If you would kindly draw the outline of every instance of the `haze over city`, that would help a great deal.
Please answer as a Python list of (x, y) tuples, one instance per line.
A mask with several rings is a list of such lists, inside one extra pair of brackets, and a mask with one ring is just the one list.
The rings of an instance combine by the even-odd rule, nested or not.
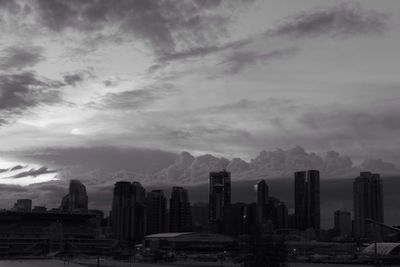
[[(109, 209), (113, 183), (125, 179), (140, 181), (143, 185), (172, 184), (199, 186), (208, 182), (208, 172), (226, 169), (231, 172), (233, 181), (244, 181), (292, 178), (296, 170), (318, 169), (321, 173), (321, 183), (336, 179), (348, 179), (349, 183), (362, 171), (378, 172), (396, 185), (400, 163), (400, 131), (399, 82), (400, 12), (398, 1), (321, 1), (313, 0), (291, 1), (238, 0), (230, 1), (195, 0), (191, 1), (55, 1), (51, 0), (29, 1), (6, 0), (0, 2), (0, 179), (2, 208), (9, 208), (16, 198), (29, 198), (38, 204), (51, 203), (58, 207), (60, 194), (65, 191), (70, 179), (79, 179), (88, 186), (89, 201), (94, 207)], [(399, 224), (400, 212), (392, 206), (397, 197), (389, 188), (385, 193), (387, 209), (385, 221)], [(352, 209), (350, 201), (339, 203), (332, 196), (325, 204), (330, 215), (337, 208)], [(289, 192), (279, 197), (290, 202), (294, 193)], [(339, 189), (333, 186), (325, 192), (334, 192)]]

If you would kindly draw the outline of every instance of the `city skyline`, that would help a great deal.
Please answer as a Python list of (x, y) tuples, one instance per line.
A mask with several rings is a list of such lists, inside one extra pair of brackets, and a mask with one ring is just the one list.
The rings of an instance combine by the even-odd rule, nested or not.
[[(400, 13), (397, 2), (351, 0), (322, 2), (317, 0), (289, 1), (238, 0), (228, 1), (163, 1), (122, 0), (115, 3), (109, 0), (100, 0), (83, 4), (79, 1), (9, 0), (0, 4), (0, 25), (3, 35), (0, 48), (0, 187), (2, 191), (0, 208), (7, 208), (15, 204), (14, 194), (18, 199), (31, 199), (40, 206), (50, 202), (56, 206), (70, 180), (78, 179), (87, 185), (93, 206), (104, 209), (110, 200), (113, 183), (119, 180), (135, 180), (146, 186), (160, 184), (190, 186), (196, 191), (209, 181), (208, 172), (225, 169), (231, 173), (232, 182), (281, 179), (283, 184), (297, 171), (315, 169), (320, 171), (326, 198), (321, 200), (324, 207), (322, 225), (330, 225), (334, 210), (351, 208), (350, 197), (335, 203), (334, 195), (339, 189), (328, 180), (345, 179), (349, 182), (362, 171), (376, 172), (396, 185), (393, 177), (400, 177), (400, 162), (398, 106), (399, 63), (397, 49), (400, 44)], [(388, 221), (395, 223), (400, 214), (393, 204), (400, 200), (393, 191), (385, 194)], [(279, 188), (279, 199), (291, 199), (293, 193)], [(294, 203), (286, 201), (289, 209), (294, 207)]]

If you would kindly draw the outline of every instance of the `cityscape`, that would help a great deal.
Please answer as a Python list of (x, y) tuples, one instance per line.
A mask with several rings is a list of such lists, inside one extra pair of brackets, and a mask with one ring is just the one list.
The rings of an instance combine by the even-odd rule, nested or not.
[(265, 251), (270, 261), (285, 262), (314, 262), (352, 264), (376, 264), (377, 258), (381, 264), (400, 263), (400, 227), (388, 225), (384, 223), (383, 183), (379, 173), (363, 172), (353, 180), (353, 211), (340, 210), (334, 211), (334, 229), (320, 229), (321, 209), (320, 174), (318, 170), (299, 171), (294, 173), (293, 185), (294, 189), (294, 213), (290, 214), (285, 203), (271, 195), (267, 180), (261, 180), (254, 184), (254, 203), (234, 202), (235, 197), (231, 193), (231, 173), (225, 170), (209, 172), (208, 203), (191, 203), (187, 188), (177, 186), (172, 186), (169, 199), (165, 191), (156, 189), (148, 191), (137, 181), (119, 181), (114, 184), (111, 211), (107, 214), (100, 210), (89, 209), (86, 186), (78, 180), (70, 180), (68, 192), (60, 201), (59, 208), (48, 209), (44, 206), (32, 206), (32, 199), (17, 199), (12, 209), (0, 211), (1, 257), (45, 257), (52, 254), (61, 257), (70, 257), (78, 262), (83, 255), (100, 257), (101, 256), (132, 262), (199, 262), (226, 262), (227, 266), (253, 266), (248, 255), (258, 255), (247, 247), (253, 242), (261, 242), (256, 237), (265, 236), (272, 239), (261, 244), (279, 247), (280, 252), (273, 257), (270, 252)]
[(400, 0), (54, 0), (0, 0), (0, 267), (325, 267), (400, 266)]

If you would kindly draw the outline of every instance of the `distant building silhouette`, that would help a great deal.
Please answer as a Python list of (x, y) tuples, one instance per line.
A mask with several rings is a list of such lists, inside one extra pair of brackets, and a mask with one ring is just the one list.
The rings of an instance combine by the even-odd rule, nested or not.
[(193, 230), (199, 232), (201, 232), (205, 230), (209, 222), (209, 209), (208, 204), (204, 203), (194, 203), (191, 208), (192, 220)]
[(222, 222), (223, 218), (224, 208), (230, 206), (231, 202), (231, 177), (230, 173), (224, 170), (220, 172), (210, 172), (209, 193), (209, 219), (211, 223), (218, 222)]
[(337, 210), (337, 211), (334, 212), (334, 228), (338, 233), (339, 235), (344, 236), (350, 234), (352, 230), (351, 220), (351, 216), (350, 212)]
[(256, 191), (257, 195), (257, 211), (258, 223), (262, 223), (267, 220), (266, 207), (268, 203), (269, 199), (269, 189), (267, 184), (265, 180), (260, 180), (255, 186)]
[(308, 170), (307, 173), (307, 218), (308, 228), (320, 229), (320, 174), (318, 170)]
[(44, 206), (35, 206), (32, 210), (32, 212), (40, 213), (47, 212), (47, 208)]
[(146, 233), (149, 234), (162, 233), (166, 232), (166, 220), (167, 202), (163, 190), (154, 190), (147, 193), (146, 202)]
[(14, 205), (13, 210), (23, 212), (31, 212), (32, 206), (32, 200), (30, 199), (18, 199), (16, 203)]
[(374, 233), (372, 225), (367, 222), (366, 223), (366, 219), (371, 219), (382, 223), (384, 222), (383, 205), (383, 193), (382, 182), (379, 174), (373, 174), (370, 172), (361, 172), (359, 177), (356, 178), (353, 183), (353, 193), (354, 215), (354, 236), (357, 238), (372, 238)]
[(136, 182), (131, 183), (124, 181), (115, 183), (114, 187), (112, 207), (111, 214), (110, 213), (112, 236), (124, 245), (130, 245), (133, 243), (140, 242), (144, 236), (145, 232), (145, 190), (140, 183)]
[(315, 170), (308, 170), (307, 172), (305, 171), (295, 172), (295, 212), (296, 228), (300, 230), (305, 230), (309, 228), (320, 229), (320, 180), (319, 171)]
[(289, 224), (288, 213), (288, 209), (284, 202), (280, 202), (276, 207), (276, 228), (288, 228)]
[(188, 191), (182, 187), (173, 187), (171, 193), (169, 215), (169, 232), (185, 232), (192, 231), (192, 225), (191, 206), (189, 200)]
[(63, 198), (60, 206), (60, 210), (66, 212), (86, 212), (88, 209), (88, 196), (86, 191), (86, 187), (78, 180), (71, 180), (69, 186), (69, 193), (65, 196)]

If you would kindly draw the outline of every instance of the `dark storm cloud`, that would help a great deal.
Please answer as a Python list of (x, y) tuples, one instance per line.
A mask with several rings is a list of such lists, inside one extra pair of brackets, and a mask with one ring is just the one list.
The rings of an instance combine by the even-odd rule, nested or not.
[(0, 61), (0, 70), (19, 69), (32, 66), (45, 59), (42, 55), (43, 49), (42, 47), (34, 46), (21, 46), (19, 47), (9, 47), (3, 50), (1, 54)]
[(149, 43), (157, 52), (161, 54), (174, 52), (178, 45), (203, 44), (216, 37), (216, 32), (220, 33), (223, 29), (224, 23), (226, 19), (222, 16), (205, 12), (206, 10), (219, 7), (221, 1), (167, 1), (159, 0), (155, 1), (139, 0), (119, 0), (121, 1), (107, 0), (94, 1), (90, 0), (86, 1), (41, 0), (37, 0), (35, 7), (40, 23), (49, 29), (58, 32), (68, 28), (76, 29), (88, 33), (99, 32), (109, 27), (111, 27), (125, 33), (131, 33)]
[(7, 111), (13, 113), (18, 113), (26, 109), (37, 106), (41, 104), (45, 104), (54, 103), (60, 101), (59, 92), (52, 89), (60, 86), (60, 83), (43, 80), (38, 77), (32, 72), (23, 72), (16, 74), (0, 74), (0, 110)]
[(37, 169), (35, 169), (33, 168), (27, 171), (22, 172), (7, 178), (17, 178), (15, 179), (27, 177), (31, 176), (36, 177), (43, 174), (54, 173), (58, 172), (56, 171), (58, 170), (50, 170), (46, 167), (44, 166)]
[(221, 64), (226, 65), (227, 69), (224, 72), (224, 74), (229, 74), (233, 75), (239, 73), (247, 67), (255, 64), (261, 62), (269, 62), (269, 61), (292, 55), (299, 50), (295, 47), (291, 47), (289, 48), (279, 49), (270, 51), (265, 53), (254, 51), (236, 51), (231, 53)]
[(25, 167), (21, 165), (17, 165), (15, 166), (11, 168), (10, 167), (10, 171), (20, 170), (21, 169)]
[(359, 5), (343, 4), (326, 10), (313, 10), (304, 12), (288, 19), (283, 23), (277, 26), (277, 28), (271, 31), (267, 31), (266, 35), (290, 36), (298, 38), (299, 37), (314, 37), (327, 35), (334, 37), (351, 37), (357, 35), (379, 34), (383, 33), (387, 24), (388, 15), (374, 11), (365, 11)]
[(9, 152), (3, 152), (3, 154), (16, 160), (32, 162), (49, 165), (56, 168), (72, 167), (80, 169), (81, 172), (86, 172), (98, 169), (102, 169), (105, 173), (114, 172), (121, 170), (125, 170), (137, 173), (150, 173), (155, 172), (171, 164), (177, 156), (176, 154), (159, 150), (155, 150), (136, 148), (123, 148), (102, 146), (92, 147), (53, 148), (31, 151)]
[(32, 108), (45, 104), (54, 104), (62, 101), (58, 90), (62, 85), (62, 83), (55, 81), (50, 81), (39, 77), (32, 72), (22, 72), (14, 74), (0, 74), (0, 126), (9, 123), (15, 115), (19, 115)]

